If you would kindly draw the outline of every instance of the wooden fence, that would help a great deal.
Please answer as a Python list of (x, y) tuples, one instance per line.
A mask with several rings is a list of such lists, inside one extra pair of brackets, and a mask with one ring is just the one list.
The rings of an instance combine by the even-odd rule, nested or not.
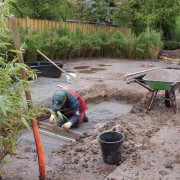
[[(67, 26), (71, 31), (75, 32), (77, 27), (79, 27), (81, 28), (83, 32), (89, 32), (101, 30), (108, 32), (106, 31), (112, 30), (113, 32), (120, 31), (127, 35), (128, 34), (129, 34), (131, 30), (128, 28), (119, 27), (103, 25), (94, 24), (75, 22), (67, 22), (51, 20), (30, 19), (28, 18), (18, 18), (16, 19), (18, 26), (25, 28), (26, 28), (27, 32), (30, 32), (34, 30), (39, 30), (37, 31), (43, 32), (45, 28), (51, 29), (52, 30), (59, 27), (63, 27)], [(7, 23), (9, 23), (9, 19), (7, 19)]]

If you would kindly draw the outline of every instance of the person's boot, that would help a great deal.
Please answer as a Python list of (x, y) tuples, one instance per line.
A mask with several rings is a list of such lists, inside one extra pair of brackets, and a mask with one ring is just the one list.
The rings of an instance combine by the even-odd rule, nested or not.
[(86, 113), (83, 118), (83, 122), (88, 122), (89, 120), (87, 116), (86, 117)]

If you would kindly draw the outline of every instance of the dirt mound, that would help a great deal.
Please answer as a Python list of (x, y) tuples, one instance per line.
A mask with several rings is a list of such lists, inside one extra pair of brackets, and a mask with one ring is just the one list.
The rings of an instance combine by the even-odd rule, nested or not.
[(159, 54), (158, 55), (158, 59), (167, 59), (165, 58), (171, 59), (175, 59), (180, 60), (180, 49), (176, 49), (178, 50), (160, 50)]
[[(51, 179), (57, 179), (55, 178), (60, 177), (63, 179), (69, 179), (73, 178), (78, 179), (102, 179), (105, 177), (117, 167), (116, 165), (112, 165), (110, 166), (104, 163), (102, 157), (100, 148), (99, 143), (97, 139), (98, 134), (103, 131), (113, 129), (116, 124), (116, 123), (121, 120), (115, 119), (110, 122), (104, 124), (100, 124), (90, 131), (84, 134), (84, 137), (79, 140), (76, 144), (66, 145), (63, 146), (57, 150), (53, 150), (53, 156), (59, 156), (63, 157), (63, 161), (61, 166), (60, 164), (53, 173), (51, 172), (50, 172), (46, 175)], [(121, 163), (125, 161), (131, 153), (135, 151), (135, 145), (132, 134), (133, 134), (132, 129), (133, 129), (131, 124), (125, 123), (122, 120), (119, 126), (122, 131), (126, 136), (126, 139), (123, 145), (122, 152), (123, 154)]]

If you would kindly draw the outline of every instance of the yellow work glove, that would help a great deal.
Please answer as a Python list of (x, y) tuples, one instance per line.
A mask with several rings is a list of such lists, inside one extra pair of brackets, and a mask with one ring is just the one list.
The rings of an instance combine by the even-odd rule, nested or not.
[(56, 122), (56, 116), (52, 114), (50, 117), (49, 122), (52, 124)]
[(66, 122), (68, 123), (63, 124), (61, 127), (67, 130), (72, 126), (72, 123), (70, 122)]

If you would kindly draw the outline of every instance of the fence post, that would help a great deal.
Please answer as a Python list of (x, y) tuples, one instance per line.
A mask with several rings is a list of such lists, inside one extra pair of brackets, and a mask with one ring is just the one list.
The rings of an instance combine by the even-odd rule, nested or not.
[(26, 16), (26, 34), (28, 34), (29, 26), (29, 18), (30, 17)]
[[(44, 157), (41, 143), (40, 138), (39, 132), (38, 130), (36, 118), (31, 121), (31, 124), (34, 136), (36, 147), (38, 157), (39, 167), (39, 171), (40, 175), (39, 176), (39, 180), (45, 180), (45, 168)], [(12, 33), (16, 50), (20, 51), (20, 42), (19, 35), (17, 29), (17, 25), (15, 17), (11, 15), (10, 18), (10, 24), (12, 31)], [(32, 105), (32, 100), (30, 91), (26, 90), (25, 91), (25, 96), (27, 101), (27, 105), (29, 110), (32, 109), (33, 103)], [(27, 80), (26, 72), (25, 69), (21, 68), (21, 75), (23, 80)], [(20, 63), (24, 63), (24, 62), (23, 58), (22, 53), (18, 53), (18, 62)], [(26, 82), (24, 82), (24, 87), (28, 87), (28, 83)]]

